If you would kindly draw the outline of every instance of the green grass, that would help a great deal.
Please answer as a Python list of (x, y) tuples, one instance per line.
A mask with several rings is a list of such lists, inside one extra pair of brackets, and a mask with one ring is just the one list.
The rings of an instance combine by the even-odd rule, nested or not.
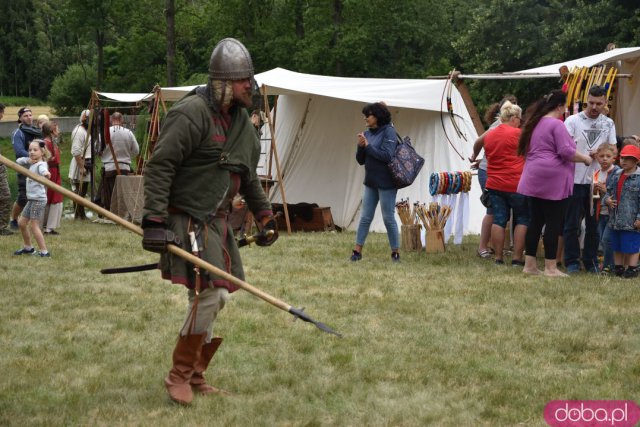
[(9, 255), (22, 244), (18, 236), (0, 237), (0, 281), (2, 285), (0, 323), (3, 350), (0, 354), (0, 425), (87, 425), (390, 426), (485, 426), (544, 425), (544, 405), (554, 399), (637, 399), (640, 394), (640, 346), (638, 318), (638, 281), (582, 275), (566, 278), (525, 277), (516, 269), (495, 265), (476, 256), (477, 238), (467, 238), (462, 246), (449, 246), (445, 254), (404, 253), (400, 265), (391, 264), (385, 235), (371, 234), (360, 263), (349, 262), (353, 233), (302, 233), (284, 236), (271, 248), (242, 248), (248, 282), (296, 307), (306, 307), (306, 313), (345, 334), (340, 340), (240, 290), (221, 313), (214, 332), (226, 338), (206, 376), (213, 384), (236, 393), (231, 397), (197, 397), (190, 408), (179, 407), (169, 402), (162, 381), (171, 365), (171, 354), (185, 310), (186, 293), (182, 287), (161, 281), (157, 272), (101, 276), (99, 268), (149, 263), (157, 257), (140, 249), (140, 238), (115, 226), (64, 220), (58, 236), (46, 239), (53, 256), (50, 260)]

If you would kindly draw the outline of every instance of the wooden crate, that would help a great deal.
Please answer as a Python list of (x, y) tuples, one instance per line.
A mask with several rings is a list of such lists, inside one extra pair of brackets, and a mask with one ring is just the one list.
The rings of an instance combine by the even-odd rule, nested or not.
[[(292, 231), (331, 231), (335, 230), (335, 226), (333, 220), (330, 207), (315, 207), (312, 212), (312, 218), (308, 221), (298, 217), (291, 218), (291, 227)], [(277, 216), (278, 229), (285, 232), (287, 229), (286, 222), (284, 214), (282, 214)]]

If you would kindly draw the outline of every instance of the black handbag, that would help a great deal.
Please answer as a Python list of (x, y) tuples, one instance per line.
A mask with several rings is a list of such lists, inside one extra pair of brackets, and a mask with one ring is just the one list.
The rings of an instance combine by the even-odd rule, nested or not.
[(487, 208), (491, 208), (491, 202), (489, 193), (488, 189), (485, 188), (482, 193), (480, 197), (480, 200), (484, 207)]
[(425, 160), (415, 151), (408, 136), (403, 139), (397, 134), (398, 144), (395, 151), (395, 156), (388, 165), (391, 176), (396, 188), (400, 189), (411, 185), (419, 173), (424, 164)]

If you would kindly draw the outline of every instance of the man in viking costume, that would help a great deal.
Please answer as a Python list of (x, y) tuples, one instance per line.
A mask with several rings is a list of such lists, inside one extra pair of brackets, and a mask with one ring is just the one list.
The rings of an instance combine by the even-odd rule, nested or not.
[(222, 341), (219, 337), (212, 338), (213, 322), (229, 297), (238, 288), (229, 282), (198, 268), (165, 250), (168, 244), (180, 245), (206, 261), (244, 280), (244, 274), (239, 251), (228, 218), (233, 197), (240, 192), (263, 231), (274, 230), (258, 238), (256, 243), (261, 246), (270, 246), (278, 237), (270, 204), (265, 195), (256, 172), (260, 149), (256, 133), (245, 108), (251, 106), (253, 90), (255, 86), (253, 65), (249, 52), (238, 40), (228, 38), (220, 41), (214, 48), (210, 59), (208, 84), (191, 92), (170, 110), (164, 122), (159, 139), (145, 169), (144, 188), (145, 201), (142, 226), (144, 233), (142, 244), (145, 250), (162, 253), (159, 265), (164, 278), (187, 287), (189, 300), (186, 319), (181, 329), (173, 355), (173, 365), (164, 383), (172, 401), (187, 405), (192, 402), (193, 392), (205, 394), (224, 392), (205, 382), (203, 374)]

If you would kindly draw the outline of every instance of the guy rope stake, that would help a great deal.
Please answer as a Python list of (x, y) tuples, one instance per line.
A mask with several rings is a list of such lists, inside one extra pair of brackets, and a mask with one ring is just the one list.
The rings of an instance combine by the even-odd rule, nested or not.
[[(236, 277), (199, 258), (191, 253), (184, 250), (174, 245), (168, 245), (167, 250), (193, 264), (214, 274), (219, 277), (232, 283), (259, 298), (276, 307), (293, 315), (294, 317), (313, 324), (322, 331), (341, 337), (343, 336), (325, 324), (314, 320), (301, 309), (297, 309), (290, 305)], [(144, 231), (134, 224), (125, 220), (109, 211), (50, 181), (13, 162), (0, 154), (0, 163), (32, 179), (86, 207), (124, 227), (142, 237)]]

